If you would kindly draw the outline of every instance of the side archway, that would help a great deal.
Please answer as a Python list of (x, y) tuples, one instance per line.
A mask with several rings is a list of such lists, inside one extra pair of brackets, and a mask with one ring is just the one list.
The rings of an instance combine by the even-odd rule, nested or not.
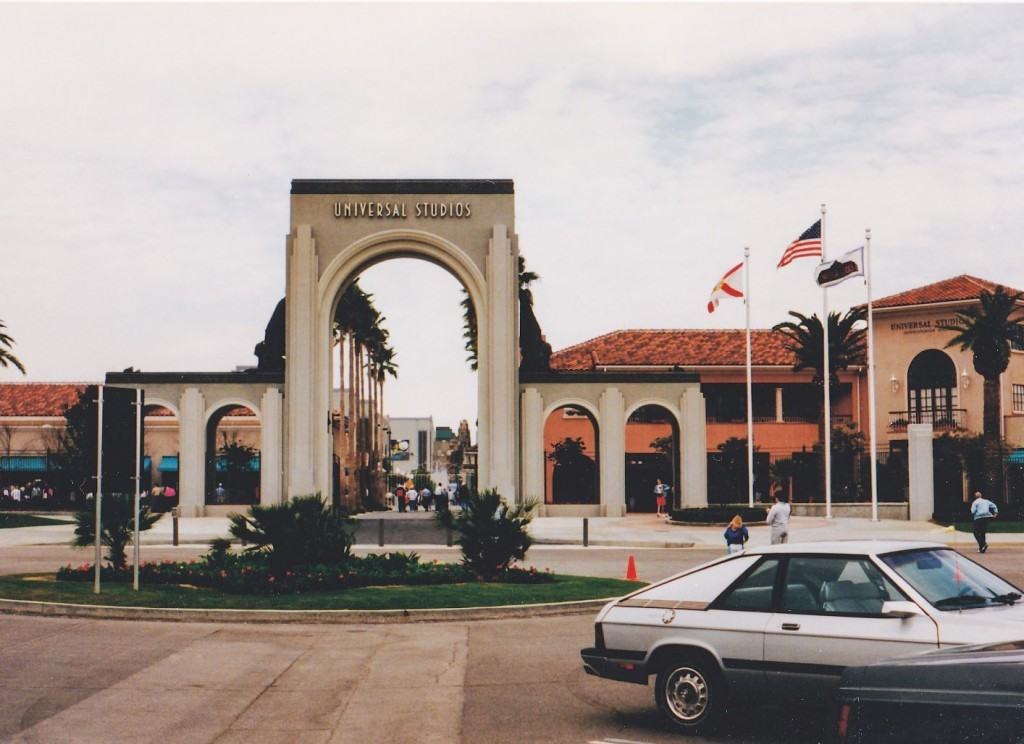
[(625, 426), (625, 480), (626, 506), (628, 512), (658, 512), (657, 492), (663, 492), (666, 498), (665, 509), (669, 509), (679, 500), (680, 482), (680, 425), (678, 416), (674, 409), (662, 402), (652, 401), (640, 401), (627, 410)]
[(600, 505), (599, 456), (599, 427), (596, 413), (586, 405), (563, 403), (548, 407), (544, 420), (543, 440), (545, 485), (544, 492), (544, 505)]
[(205, 506), (256, 504), (260, 502), (262, 429), (259, 408), (244, 401), (231, 399), (219, 401), (207, 409), (205, 417), (204, 484)]

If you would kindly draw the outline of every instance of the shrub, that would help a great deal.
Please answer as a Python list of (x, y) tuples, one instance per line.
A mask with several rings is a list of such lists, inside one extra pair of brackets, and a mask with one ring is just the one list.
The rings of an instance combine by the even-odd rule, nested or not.
[(766, 520), (767, 510), (761, 507), (750, 508), (744, 505), (735, 507), (721, 506), (702, 508), (686, 508), (672, 511), (671, 516), (673, 521), (713, 524), (727, 524), (734, 516), (739, 515), (746, 522), (762, 522)]
[(343, 513), (332, 511), (319, 494), (298, 497), (284, 504), (268, 506), (252, 505), (248, 511), (248, 515), (230, 514), (230, 534), (248, 546), (247, 552), (266, 553), (271, 571), (279, 574), (298, 565), (333, 564), (347, 558), (353, 541), (354, 521)]
[(460, 512), (442, 511), (436, 513), (436, 518), (443, 527), (455, 530), (458, 534), (457, 543), (462, 550), (464, 565), (477, 576), (488, 582), (500, 573), (507, 572), (514, 561), (523, 559), (532, 541), (527, 532), (527, 526), (531, 520), (536, 505), (533, 501), (509, 507), (495, 490), (485, 490), (475, 494), (470, 492)]
[[(476, 577), (466, 565), (448, 563), (421, 563), (415, 554), (393, 553), (359, 558), (351, 555), (344, 563), (326, 565), (298, 566), (278, 574), (270, 569), (269, 556), (261, 553), (223, 554), (223, 562), (218, 564), (211, 560), (212, 553), (197, 561), (146, 563), (140, 565), (140, 581), (145, 584), (185, 585), (215, 589), (226, 593), (243, 594), (274, 594), (334, 591), (370, 586), (455, 584), (475, 581)], [(554, 575), (548, 572), (510, 568), (494, 577), (494, 581), (513, 583), (548, 583), (554, 581)], [(57, 571), (57, 580), (92, 581), (93, 567), (87, 563), (78, 567), (64, 566)], [(126, 568), (103, 567), (101, 571), (102, 581), (127, 582), (132, 581), (132, 572)]]
[[(125, 548), (134, 535), (134, 499), (132, 495), (115, 493), (101, 497), (101, 543), (108, 547), (108, 553), (105, 557), (115, 569), (123, 569), (127, 564)], [(82, 508), (75, 512), (76, 526), (72, 545), (79, 547), (89, 547), (95, 543), (96, 529), (94, 496), (86, 500)], [(148, 500), (143, 500), (140, 505), (139, 530), (144, 531), (149, 530), (163, 515), (150, 512)]]

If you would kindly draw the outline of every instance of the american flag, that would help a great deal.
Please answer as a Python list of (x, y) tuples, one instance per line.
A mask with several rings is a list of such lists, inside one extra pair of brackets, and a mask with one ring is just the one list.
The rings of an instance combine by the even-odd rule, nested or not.
[(786, 248), (776, 268), (781, 268), (786, 266), (795, 259), (806, 257), (822, 256), (821, 220), (819, 219)]

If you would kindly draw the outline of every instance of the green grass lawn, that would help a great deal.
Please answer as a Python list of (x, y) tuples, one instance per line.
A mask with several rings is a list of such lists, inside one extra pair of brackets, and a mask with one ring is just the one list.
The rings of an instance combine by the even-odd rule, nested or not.
[(412, 609), (509, 605), (595, 599), (620, 596), (641, 587), (641, 583), (613, 579), (564, 575), (558, 575), (556, 582), (545, 584), (472, 583), (428, 586), (370, 587), (333, 592), (279, 595), (235, 595), (204, 588), (193, 588), (177, 585), (144, 586), (135, 593), (128, 584), (110, 582), (103, 585), (101, 595), (92, 594), (92, 582), (58, 581), (50, 575), (16, 575), (0, 577), (0, 598), (102, 605), (190, 608), (275, 609), (320, 610), (325, 609)]
[(0, 529), (48, 525), (69, 524), (69, 520), (62, 520), (28, 514), (8, 512), (4, 513), (0, 513)]
[[(994, 519), (989, 522), (988, 533), (1017, 533), (1024, 532), (1024, 521), (1015, 521), (1009, 520), (1005, 521), (998, 519)], [(973, 533), (973, 522), (956, 522), (956, 531)]]

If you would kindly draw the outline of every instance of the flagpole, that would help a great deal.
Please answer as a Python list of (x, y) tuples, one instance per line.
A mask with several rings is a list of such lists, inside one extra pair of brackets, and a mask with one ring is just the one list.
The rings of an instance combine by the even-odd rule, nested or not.
[(873, 340), (873, 321), (870, 244), (871, 238), (871, 228), (865, 230), (865, 282), (867, 289), (867, 325), (868, 378), (869, 412), (870, 446), (872, 521), (878, 522), (877, 462), (876, 396), (875, 392), (875, 370)]
[(748, 465), (748, 502), (750, 507), (754, 508), (754, 452), (752, 406), (752, 362), (751, 355), (750, 286), (749, 260), (750, 252), (749, 247), (744, 247), (744, 295), (746, 330), (746, 383), (747, 415)]
[[(830, 386), (829, 333), (829, 314), (827, 296), (827, 288), (822, 287), (823, 315), (822, 319), (823, 333), (823, 356), (824, 364), (823, 368), (824, 382), (824, 440), (823, 444), (826, 512), (826, 519), (832, 519), (831, 486), (831, 431)], [(821, 257), (822, 263), (826, 262), (826, 204), (821, 204)]]

